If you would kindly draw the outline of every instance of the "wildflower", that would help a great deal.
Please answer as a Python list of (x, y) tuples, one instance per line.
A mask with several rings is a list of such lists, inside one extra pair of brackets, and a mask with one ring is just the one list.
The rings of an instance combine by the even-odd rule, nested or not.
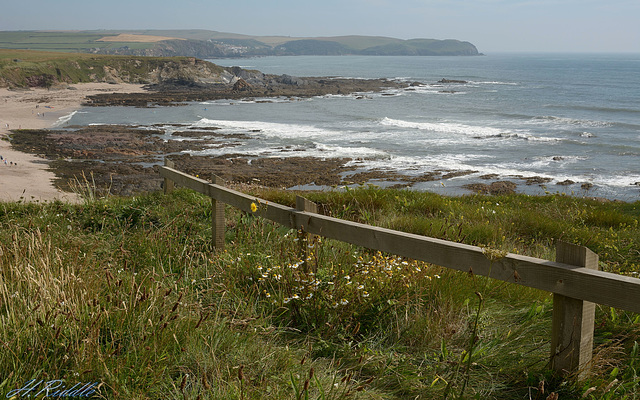
[(342, 305), (346, 305), (350, 302), (348, 300), (343, 298), (342, 300), (341, 298), (340, 304)]
[(311, 299), (313, 297), (313, 293), (309, 293), (305, 298), (307, 300)]
[(441, 277), (440, 276), (436, 274), (437, 275), (434, 275), (435, 278), (440, 279)]
[(293, 299), (289, 298), (284, 298), (283, 303), (286, 304), (288, 303)]
[(298, 299), (300, 298), (298, 294), (294, 294), (291, 299), (293, 300), (294, 299)]
[(255, 213), (257, 210), (257, 205), (253, 202), (252, 201), (250, 208), (251, 206), (251, 211)]
[(362, 284), (358, 286), (357, 289), (360, 290), (364, 289), (364, 284), (363, 286)]
[(269, 292), (266, 292), (265, 295), (265, 297), (270, 298), (271, 296)]
[(369, 293), (367, 291), (363, 291), (362, 293), (362, 297), (369, 297)]

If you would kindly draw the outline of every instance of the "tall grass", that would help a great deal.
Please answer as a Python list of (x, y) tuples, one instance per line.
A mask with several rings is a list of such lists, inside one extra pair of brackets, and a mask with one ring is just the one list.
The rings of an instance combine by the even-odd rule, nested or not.
[[(552, 391), (564, 398), (576, 398), (588, 391), (587, 398), (610, 398), (639, 396), (637, 369), (638, 316), (604, 307), (598, 308), (594, 375), (583, 383), (551, 376), (548, 371), (551, 295), (329, 240), (305, 241), (305, 237), (271, 223), (227, 208), (226, 251), (211, 249), (210, 199), (182, 189), (168, 196), (153, 194), (131, 198), (97, 197), (88, 183), (86, 201), (76, 206), (59, 202), (40, 204), (1, 203), (0, 213), (0, 396), (23, 386), (28, 380), (64, 379), (70, 386), (79, 382), (100, 382), (96, 395), (103, 398), (248, 399), (443, 398), (547, 398)], [(526, 196), (447, 198), (429, 194), (364, 188), (308, 195), (327, 214), (485, 246), (489, 256), (515, 250), (524, 254), (554, 256), (549, 246), (556, 240), (584, 240), (601, 252), (602, 267), (632, 275), (637, 272), (638, 256), (629, 245), (638, 239), (638, 204), (601, 203), (561, 197), (531, 198)], [(255, 190), (254, 194), (286, 204), (295, 202), (292, 193)], [(301, 260), (301, 246), (306, 247), (308, 260)]]

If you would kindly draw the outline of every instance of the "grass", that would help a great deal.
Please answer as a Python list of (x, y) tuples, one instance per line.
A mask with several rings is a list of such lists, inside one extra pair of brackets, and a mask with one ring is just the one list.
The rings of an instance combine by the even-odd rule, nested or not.
[(0, 47), (7, 49), (27, 49), (37, 51), (45, 51), (90, 53), (95, 49), (102, 49), (119, 48), (123, 46), (128, 46), (131, 48), (149, 48), (153, 47), (153, 43), (125, 42), (104, 42), (99, 40), (106, 36), (117, 36), (114, 34), (104, 34), (88, 32), (34, 31), (6, 31), (0, 33)]
[[(103, 398), (248, 399), (432, 399), (545, 399), (555, 392), (561, 399), (640, 398), (638, 367), (639, 318), (635, 314), (597, 306), (594, 373), (584, 382), (552, 375), (547, 368), (552, 300), (548, 293), (460, 273), (329, 240), (307, 243), (296, 232), (227, 208), (226, 250), (220, 253), (211, 248), (210, 199), (182, 189), (167, 196), (157, 193), (130, 198), (92, 196), (88, 185), (84, 204), (44, 203), (0, 203), (0, 361), (0, 394), (5, 395), (32, 380), (64, 379), (67, 384), (101, 382), (97, 394)], [(553, 259), (553, 243), (559, 239), (587, 245), (601, 255), (601, 268), (633, 276), (638, 274), (639, 203), (606, 203), (560, 196), (535, 197), (521, 196), (448, 198), (426, 193), (365, 188), (307, 194), (325, 214), (484, 246), (494, 249)], [(253, 194), (274, 202), (293, 205), (294, 193), (255, 189)], [(307, 248), (311, 269), (305, 271), (300, 259), (301, 245)]]
[[(115, 70), (120, 79), (132, 83), (150, 83), (152, 72), (161, 68), (187, 69), (186, 75), (190, 73), (185, 66), (192, 62), (186, 57), (145, 57), (101, 55), (39, 51), (0, 49), (0, 87), (20, 88), (33, 87), (49, 87), (57, 83), (76, 83), (104, 81), (108, 75), (107, 70)], [(206, 66), (212, 73), (221, 73), (223, 68), (207, 62)]]

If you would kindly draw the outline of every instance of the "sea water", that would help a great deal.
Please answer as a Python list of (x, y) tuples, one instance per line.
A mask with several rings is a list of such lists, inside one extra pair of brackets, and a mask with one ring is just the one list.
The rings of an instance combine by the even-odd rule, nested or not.
[[(421, 175), (435, 172), (468, 171), (466, 175), (439, 181), (418, 183), (412, 188), (451, 194), (465, 193), (461, 186), (471, 182), (490, 182), (482, 178), (494, 174), (494, 180), (510, 180), (520, 184), (520, 191), (536, 194), (561, 192), (629, 201), (640, 201), (640, 55), (626, 54), (497, 54), (474, 57), (438, 57), (308, 56), (209, 60), (223, 66), (239, 66), (273, 74), (397, 79), (417, 84), (406, 89), (392, 89), (379, 93), (360, 93), (303, 99), (297, 98), (222, 100), (194, 103), (181, 107), (161, 107), (146, 109), (119, 107), (85, 108), (68, 118), (67, 124), (121, 123), (141, 125), (166, 124), (168, 140), (176, 123), (197, 127), (219, 127), (218, 134), (229, 134), (228, 146), (218, 146), (194, 153), (198, 155), (242, 154), (248, 157), (292, 157), (351, 158), (349, 164), (363, 170), (375, 169), (411, 175)], [(521, 177), (549, 178), (544, 185), (526, 185)], [(467, 83), (439, 83), (443, 78)], [(233, 137), (237, 132), (249, 135), (248, 139)]]

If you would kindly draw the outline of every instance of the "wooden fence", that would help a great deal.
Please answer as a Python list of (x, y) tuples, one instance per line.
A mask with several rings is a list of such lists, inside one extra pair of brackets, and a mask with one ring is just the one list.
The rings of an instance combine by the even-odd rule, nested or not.
[[(212, 200), (212, 228), (213, 242), (216, 248), (223, 249), (225, 223), (224, 208), (225, 204), (270, 220), (286, 227), (376, 250), (433, 264), (452, 269), (484, 276), (553, 293), (553, 312), (550, 362), (553, 369), (563, 374), (576, 373), (581, 377), (588, 373), (593, 350), (595, 303), (634, 312), (640, 314), (640, 279), (604, 272), (598, 270), (598, 255), (584, 247), (566, 243), (558, 243), (555, 262), (510, 253), (499, 259), (491, 261), (482, 248), (343, 220), (318, 214), (314, 203), (297, 196), (296, 209), (273, 203), (226, 188), (220, 178), (213, 176), (213, 183), (181, 172), (173, 168), (173, 163), (167, 161), (165, 166), (160, 168), (160, 173), (164, 180), (165, 193), (171, 191), (176, 184), (209, 196)], [(258, 207), (256, 211), (252, 211), (252, 203)]]

